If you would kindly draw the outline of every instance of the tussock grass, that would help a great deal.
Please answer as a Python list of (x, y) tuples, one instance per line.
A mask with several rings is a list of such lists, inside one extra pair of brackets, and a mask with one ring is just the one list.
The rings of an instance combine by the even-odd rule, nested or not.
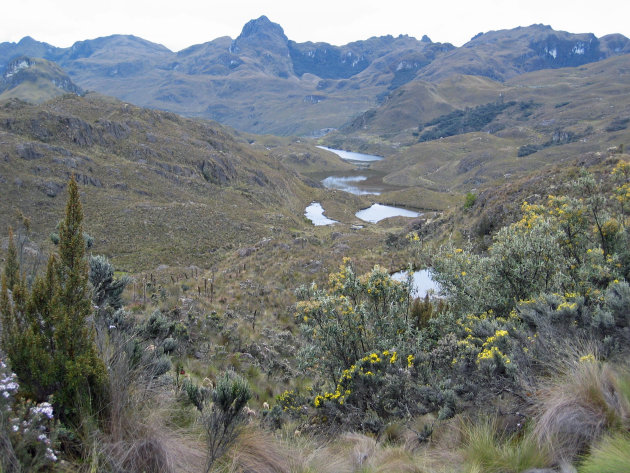
[(420, 454), (404, 446), (387, 445), (376, 441), (375, 439), (359, 433), (345, 433), (327, 445), (315, 449), (303, 457), (304, 459), (294, 471), (301, 473), (352, 473), (356, 472), (367, 473), (383, 473), (387, 472), (416, 473), (427, 471), (419, 466), (424, 463)]
[(426, 467), (429, 463), (425, 457), (424, 450), (413, 450), (403, 445), (390, 445), (381, 443), (371, 437), (358, 433), (345, 433), (331, 440), (325, 440), (309, 436), (281, 439), (251, 426), (241, 434), (227, 455), (213, 471), (217, 473), (424, 473), (455, 471), (448, 468)]
[(606, 363), (590, 362), (579, 362), (569, 366), (564, 376), (550, 383), (540, 391), (538, 402), (538, 412), (535, 433), (540, 445), (553, 445), (553, 456), (559, 460), (571, 460), (577, 454), (583, 452), (608, 430), (615, 430), (630, 423), (630, 403), (629, 390), (630, 374), (624, 369)]
[(579, 473), (617, 473), (630, 471), (630, 436), (627, 434), (617, 434), (603, 439), (596, 447), (592, 449), (591, 453), (582, 464), (579, 469)]
[(217, 470), (228, 473), (292, 473), (291, 465), (287, 450), (282, 448), (281, 444), (274, 439), (271, 435), (266, 432), (251, 428), (242, 432), (235, 442), (228, 455), (228, 460), (221, 465)]
[(95, 444), (90, 462), (92, 470), (133, 473), (174, 473), (180, 471), (200, 471), (205, 461), (205, 448), (196, 436), (195, 429), (182, 429), (175, 426), (171, 421), (174, 416), (173, 410), (178, 408), (176, 394), (170, 385), (162, 383), (151, 375), (150, 368), (141, 363), (137, 365), (132, 365), (124, 348), (126, 341), (122, 336), (109, 337), (99, 334), (99, 346), (102, 354), (107, 361), (111, 396), (106, 425)]
[(465, 438), (464, 447), (464, 455), (467, 461), (468, 472), (491, 473), (519, 473), (531, 468), (545, 467), (550, 464), (550, 458), (547, 449), (538, 445), (535, 437), (528, 431), (510, 435), (502, 435), (497, 429), (497, 424), (494, 419), (489, 418), (467, 424), (462, 427)]

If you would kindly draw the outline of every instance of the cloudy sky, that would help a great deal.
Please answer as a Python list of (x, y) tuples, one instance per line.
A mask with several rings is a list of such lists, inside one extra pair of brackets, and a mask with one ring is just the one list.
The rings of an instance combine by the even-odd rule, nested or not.
[(282, 26), (288, 38), (297, 41), (323, 41), (339, 45), (373, 36), (407, 34), (419, 38), (426, 33), (435, 42), (451, 42), (459, 47), (477, 33), (539, 23), (550, 25), (555, 29), (576, 33), (591, 32), (599, 36), (611, 33), (621, 33), (630, 38), (630, 2), (626, 0), (331, 0), (300, 1), (296, 0), (99, 0), (15, 0), (5, 2), (0, 9), (0, 42), (16, 42), (26, 35), (59, 47), (67, 47), (77, 41), (115, 34), (132, 34), (163, 45), (174, 51), (222, 36), (236, 37), (248, 20), (264, 15)]

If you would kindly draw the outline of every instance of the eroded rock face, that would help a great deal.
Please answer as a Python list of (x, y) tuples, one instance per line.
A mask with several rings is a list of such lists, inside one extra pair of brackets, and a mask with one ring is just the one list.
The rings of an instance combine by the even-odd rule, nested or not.
[(525, 70), (535, 70), (547, 68), (576, 67), (586, 63), (595, 62), (599, 60), (602, 54), (599, 47), (599, 40), (592, 34), (579, 36), (575, 38), (562, 38), (554, 34), (551, 34), (545, 38), (537, 41), (532, 41), (529, 45), (533, 53), (524, 63)]

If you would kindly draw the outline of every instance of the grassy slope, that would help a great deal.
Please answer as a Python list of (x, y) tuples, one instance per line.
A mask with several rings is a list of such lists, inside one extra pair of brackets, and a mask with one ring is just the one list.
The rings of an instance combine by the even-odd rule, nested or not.
[[(34, 230), (40, 238), (53, 228), (63, 205), (63, 187), (70, 173), (80, 174), (88, 230), (96, 237), (99, 251), (116, 256), (118, 263), (130, 268), (165, 263), (211, 262), (216, 252), (260, 239), (269, 234), (270, 226), (264, 218), (272, 210), (290, 225), (300, 224), (303, 201), (309, 200), (307, 187), (297, 178), (265, 154), (253, 151), (247, 143), (237, 141), (218, 125), (184, 119), (172, 114), (145, 110), (91, 94), (85, 99), (67, 96), (48, 103), (40, 108), (17, 102), (7, 102), (0, 110), (2, 116), (1, 141), (3, 159), (0, 170), (4, 183), (2, 187), (2, 232), (6, 235), (6, 226), (14, 221), (15, 209), (32, 217)], [(205, 161), (210, 179), (217, 182), (207, 182), (201, 169)]]
[[(600, 62), (573, 68), (539, 71), (521, 75), (503, 84), (468, 76), (453, 77), (437, 84), (413, 81), (394, 93), (383, 106), (368, 114), (362, 126), (351, 126), (324, 139), (328, 145), (384, 154), (388, 158), (372, 166), (386, 173), (384, 181), (393, 184), (418, 186), (427, 190), (467, 192), (498, 179), (510, 179), (551, 163), (556, 163), (584, 153), (600, 151), (630, 140), (630, 132), (627, 128), (610, 132), (610, 126), (617, 120), (630, 117), (628, 69), (630, 55), (622, 55)], [(517, 102), (480, 131), (419, 143), (417, 126), (453, 109), (460, 109), (500, 100)], [(573, 134), (573, 141), (566, 143), (560, 141), (528, 156), (518, 157), (518, 149), (526, 144), (543, 145), (564, 133)], [(392, 122), (392, 117), (400, 117), (398, 121)]]
[[(228, 272), (244, 263), (254, 272), (253, 276), (272, 280), (274, 274), (290, 273), (290, 268), (299, 268), (305, 279), (315, 274), (320, 277), (336, 267), (340, 255), (364, 256), (369, 263), (388, 263), (395, 269), (405, 264), (404, 258), (379, 256), (388, 233), (404, 231), (409, 220), (391, 219), (358, 232), (350, 230), (351, 224), (365, 224), (354, 216), (355, 211), (370, 205), (366, 198), (310, 186), (296, 171), (343, 170), (350, 167), (331, 153), (321, 150), (302, 140), (233, 134), (215, 123), (186, 119), (173, 114), (143, 109), (95, 94), (89, 94), (84, 98), (67, 95), (37, 107), (13, 100), (0, 105), (0, 203), (0, 235), (6, 235), (8, 225), (19, 227), (18, 211), (31, 218), (33, 253), (39, 246), (45, 253), (50, 247), (49, 236), (63, 212), (65, 183), (72, 172), (78, 176), (85, 210), (87, 231), (96, 238), (94, 251), (110, 256), (118, 268), (134, 272), (151, 270), (161, 265), (171, 265), (170, 275), (192, 264), (205, 268), (217, 267)], [(328, 216), (341, 222), (333, 227), (314, 227), (303, 216), (305, 206), (314, 199), (323, 203)], [(255, 248), (254, 256), (238, 256), (238, 248)], [(287, 288), (290, 292), (297, 282), (292, 280)], [(255, 267), (270, 269), (259, 274)], [(171, 281), (165, 272), (165, 283)]]

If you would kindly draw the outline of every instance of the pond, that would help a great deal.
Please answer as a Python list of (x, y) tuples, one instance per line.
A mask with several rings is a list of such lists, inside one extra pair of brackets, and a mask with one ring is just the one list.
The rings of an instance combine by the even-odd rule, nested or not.
[(385, 184), (382, 179), (385, 173), (381, 171), (374, 171), (370, 169), (370, 163), (384, 159), (384, 157), (355, 152), (329, 148), (322, 146), (317, 147), (338, 155), (342, 159), (357, 166), (354, 170), (339, 171), (332, 174), (329, 172), (323, 172), (313, 173), (310, 177), (320, 180), (324, 187), (331, 189), (337, 189), (357, 195), (378, 195), (382, 192), (389, 190), (400, 189), (397, 187)]
[(398, 216), (407, 217), (417, 217), (421, 214), (417, 212), (401, 208), (379, 204), (377, 203), (366, 209), (361, 210), (356, 213), (356, 217), (364, 221), (372, 223), (376, 223), (387, 218)]
[(316, 226), (331, 225), (339, 222), (335, 221), (337, 220), (330, 219), (324, 216), (324, 210), (319, 202), (312, 202), (305, 210), (305, 216)]
[(384, 159), (383, 157), (361, 153), (349, 151), (334, 149), (322, 146), (317, 146), (318, 148), (326, 150), (334, 153), (341, 157), (342, 159), (355, 162), (367, 163), (368, 162), (378, 161)]
[[(431, 291), (435, 295), (439, 295), (440, 289), (439, 285), (431, 278), (430, 270), (426, 269), (417, 271), (413, 272), (412, 285), (412, 291), (411, 293), (413, 297), (420, 297), (422, 298), (426, 296), (427, 292)], [(399, 281), (407, 281), (407, 271), (400, 271), (391, 275), (392, 279)]]

